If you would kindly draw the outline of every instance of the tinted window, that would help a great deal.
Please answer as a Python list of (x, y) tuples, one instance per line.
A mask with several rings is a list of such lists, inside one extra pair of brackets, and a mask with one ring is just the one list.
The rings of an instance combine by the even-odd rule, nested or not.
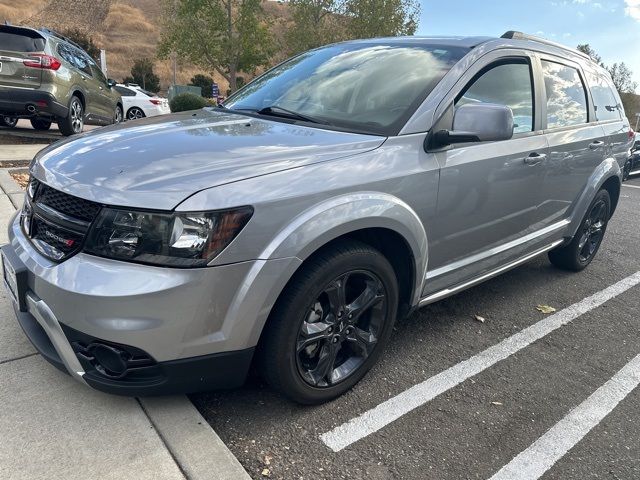
[(118, 92), (123, 96), (135, 96), (135, 92), (130, 89), (120, 86), (116, 86), (115, 89)]
[(586, 93), (578, 71), (574, 68), (557, 63), (542, 60), (542, 64), (547, 100), (547, 128), (554, 128), (583, 124), (588, 121)]
[(279, 106), (337, 127), (351, 130), (385, 134), (396, 134), (408, 118), (451, 67), (468, 52), (467, 48), (448, 46), (393, 43), (383, 44), (373, 43), (348, 43), (327, 46), (301, 54), (272, 69), (237, 92), (225, 102), (225, 107), (238, 110), (243, 109), (255, 111), (271, 106)]
[(39, 36), (29, 36), (28, 34), (16, 33), (5, 31), (0, 31), (0, 50), (29, 53), (43, 51), (45, 46), (45, 40)]
[(457, 101), (456, 105), (481, 102), (508, 106), (513, 111), (515, 128), (514, 133), (529, 132), (533, 130), (533, 93), (530, 66), (526, 61), (514, 63), (506, 63), (495, 66), (484, 72), (467, 87), (464, 93)]
[(591, 74), (587, 74), (587, 77), (594, 103), (596, 119), (601, 121), (608, 120), (617, 120), (622, 119), (621, 108), (611, 87), (602, 77)]
[(96, 79), (106, 85), (107, 83), (107, 79), (106, 77), (100, 68), (99, 68), (95, 63), (91, 65), (92, 71)]

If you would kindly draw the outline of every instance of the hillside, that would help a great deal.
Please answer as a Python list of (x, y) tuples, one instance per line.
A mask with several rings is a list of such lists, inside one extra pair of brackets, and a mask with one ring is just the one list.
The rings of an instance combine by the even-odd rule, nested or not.
[[(35, 27), (47, 27), (59, 32), (71, 28), (79, 28), (88, 32), (97, 46), (107, 51), (108, 76), (119, 81), (130, 73), (134, 60), (145, 57), (156, 58), (156, 47), (160, 37), (162, 14), (161, 2), (157, 0), (18, 0), (0, 0), (0, 21), (7, 20), (14, 24), (22, 24)], [(221, 91), (225, 92), (227, 85), (223, 78), (212, 72), (204, 72), (199, 68), (180, 62), (177, 69), (177, 83), (187, 84), (195, 73), (208, 73), (221, 85)], [(156, 60), (155, 72), (160, 76), (162, 89), (166, 90), (172, 81), (172, 62)], [(275, 2), (265, 2), (265, 9), (269, 15), (280, 17), (284, 16), (286, 7)]]

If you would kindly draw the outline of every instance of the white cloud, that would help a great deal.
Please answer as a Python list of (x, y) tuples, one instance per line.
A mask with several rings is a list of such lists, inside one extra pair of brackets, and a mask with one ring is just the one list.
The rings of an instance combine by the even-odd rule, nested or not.
[(625, 0), (626, 7), (625, 10), (625, 14), (630, 17), (640, 22), (640, 0)]

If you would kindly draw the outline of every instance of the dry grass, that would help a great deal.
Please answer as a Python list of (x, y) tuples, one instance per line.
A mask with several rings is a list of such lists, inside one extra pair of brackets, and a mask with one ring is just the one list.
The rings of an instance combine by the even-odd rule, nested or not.
[(47, 4), (47, 0), (0, 0), (0, 22), (4, 22), (6, 20), (12, 23), (17, 23), (26, 18), (30, 17), (42, 9)]
[[(156, 58), (157, 46), (160, 37), (163, 14), (161, 2), (157, 0), (0, 0), (0, 21), (6, 19), (13, 23), (21, 23), (33, 26), (43, 26), (59, 30), (78, 26), (89, 33), (98, 47), (103, 48), (107, 51), (108, 76), (119, 81), (128, 76), (135, 60), (143, 57)], [(188, 63), (178, 64), (176, 79), (179, 84), (188, 84), (193, 76), (198, 73), (204, 73), (213, 77), (224, 94), (229, 85), (218, 72), (207, 72)], [(275, 34), (276, 40), (280, 39), (290, 17), (287, 5), (279, 4), (275, 2), (264, 2), (265, 11), (278, 27)], [(164, 92), (173, 81), (173, 69), (171, 60), (156, 60), (155, 70), (160, 78), (161, 87)]]

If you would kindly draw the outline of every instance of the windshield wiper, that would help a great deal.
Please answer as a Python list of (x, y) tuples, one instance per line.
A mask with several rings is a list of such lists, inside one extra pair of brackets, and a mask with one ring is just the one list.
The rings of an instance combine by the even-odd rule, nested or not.
[(262, 115), (269, 115), (297, 119), (312, 123), (328, 125), (328, 123), (305, 115), (299, 113), (276, 105), (265, 107), (255, 112)]

